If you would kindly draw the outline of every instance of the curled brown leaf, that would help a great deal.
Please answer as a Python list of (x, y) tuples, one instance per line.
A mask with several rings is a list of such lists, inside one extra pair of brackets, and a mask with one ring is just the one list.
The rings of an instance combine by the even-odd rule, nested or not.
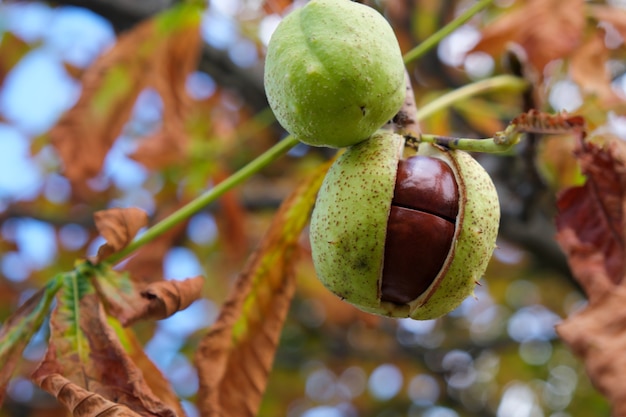
[(173, 280), (155, 282), (147, 286), (141, 293), (142, 299), (141, 306), (134, 311), (132, 315), (121, 319), (123, 325), (127, 326), (140, 319), (161, 319), (166, 318), (186, 308), (193, 302), (201, 297), (204, 280), (203, 276), (199, 276), (181, 281)]
[(112, 254), (121, 250), (129, 244), (141, 228), (145, 227), (148, 223), (148, 217), (146, 212), (140, 209), (139, 208), (115, 208), (96, 212), (94, 215), (95, 224), (100, 234), (104, 237), (107, 242), (99, 248), (95, 262), (98, 263), (102, 261)]
[(142, 415), (135, 412), (123, 405), (110, 401), (95, 393), (88, 391), (59, 374), (55, 373), (47, 376), (40, 381), (41, 388), (55, 396), (59, 402), (68, 408), (74, 417), (143, 417)]

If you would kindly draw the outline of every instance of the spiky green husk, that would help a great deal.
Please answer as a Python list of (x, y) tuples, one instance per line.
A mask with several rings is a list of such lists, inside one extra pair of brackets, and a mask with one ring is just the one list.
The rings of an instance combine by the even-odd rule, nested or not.
[(289, 14), (276, 29), (269, 43), (265, 66), (265, 87), (269, 103), (278, 120), (285, 129), (303, 142), (316, 146), (346, 147), (366, 139), (396, 114), (405, 99), (404, 66), (400, 49), (392, 29), (384, 18), (372, 8), (347, 0), (312, 0), (305, 6)]

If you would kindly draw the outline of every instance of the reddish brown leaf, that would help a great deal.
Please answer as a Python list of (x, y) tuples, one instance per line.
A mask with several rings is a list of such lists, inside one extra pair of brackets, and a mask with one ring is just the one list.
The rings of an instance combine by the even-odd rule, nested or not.
[(603, 36), (598, 32), (592, 36), (579, 48), (572, 55), (569, 69), (572, 79), (579, 85), (584, 93), (597, 96), (601, 102), (608, 106), (619, 103), (620, 99), (611, 87), (611, 79), (609, 71), (605, 64), (609, 59), (609, 54), (604, 42)]
[(221, 311), (218, 320), (199, 345), (195, 360), (199, 371), (200, 385), (198, 395), (198, 404), (203, 415), (228, 416), (255, 416), (265, 389), (281, 330), (295, 289), (294, 260), (298, 252), (298, 238), (307, 220), (328, 164), (318, 170), (285, 201), (276, 215), (265, 238), (246, 266)]
[(139, 208), (117, 208), (100, 211), (94, 213), (95, 224), (100, 234), (104, 237), (107, 242), (99, 248), (95, 262), (99, 263), (112, 254), (121, 250), (131, 242), (139, 230), (148, 224), (148, 218), (147, 213), (140, 209)]
[(140, 369), (144, 379), (154, 394), (164, 403), (168, 405), (175, 411), (177, 416), (182, 417), (186, 415), (181, 405), (178, 397), (165, 377), (148, 356), (134, 334), (130, 329), (125, 329), (121, 332), (117, 331), (118, 337), (121, 333), (120, 339), (133, 363)]
[(626, 386), (621, 382), (626, 371), (626, 359), (623, 354), (626, 349), (626, 311), (623, 307), (626, 303), (626, 289), (624, 281), (624, 248), (626, 197), (626, 145), (622, 140), (594, 138), (594, 142), (588, 141), (580, 144), (576, 154), (588, 179), (584, 186), (569, 189), (558, 198), (559, 214), (557, 218), (558, 240), (566, 254), (572, 272), (587, 294), (590, 302), (582, 311), (570, 317), (557, 327), (560, 336), (579, 355), (584, 359), (587, 371), (595, 386), (599, 388), (612, 403), (614, 415), (626, 415)]
[(52, 374), (41, 382), (41, 387), (56, 397), (59, 402), (67, 407), (75, 417), (141, 417), (142, 415), (134, 412), (125, 406), (107, 400), (101, 396), (93, 393), (84, 389), (58, 374)]
[(501, 17), (484, 28), (481, 41), (475, 46), (474, 51), (483, 51), (493, 55), (502, 54), (510, 43), (516, 43), (522, 46), (526, 53), (531, 64), (541, 72), (547, 63), (552, 60), (564, 57), (578, 47), (585, 22), (584, 0), (576, 0), (568, 1), (567, 7), (563, 7), (563, 2), (559, 0), (526, 0), (519, 8), (504, 13)]
[(114, 47), (100, 57), (85, 73), (83, 79), (83, 91), (76, 105), (66, 113), (50, 132), (52, 142), (64, 163), (64, 173), (71, 181), (80, 183), (100, 172), (105, 156), (130, 116), (139, 93), (147, 87), (154, 87), (161, 96), (164, 103), (164, 123), (167, 132), (176, 132), (175, 138), (182, 137), (178, 133), (183, 130), (183, 116), (187, 110), (187, 99), (184, 87), (187, 74), (194, 69), (199, 51), (199, 39), (200, 9), (197, 5), (185, 4), (171, 9), (141, 24), (119, 37)]
[[(133, 282), (140, 286), (159, 281), (163, 280), (163, 259), (172, 246), (174, 241), (186, 233), (187, 222), (182, 222), (149, 243), (139, 248), (124, 266), (124, 270), (129, 272)], [(154, 220), (155, 223), (162, 220), (184, 205), (187, 201), (183, 200), (169, 204), (162, 204), (159, 208), (158, 214)]]
[(584, 360), (586, 370), (595, 387), (606, 396), (612, 406), (614, 416), (626, 416), (626, 387), (623, 382), (626, 371), (626, 320), (626, 288), (622, 285), (618, 285), (595, 300), (594, 304), (587, 307), (579, 313), (572, 316), (557, 326), (557, 331), (560, 337), (569, 345), (572, 350)]
[(156, 282), (147, 286), (147, 288), (141, 291), (142, 300), (134, 314), (130, 316), (119, 318), (123, 325), (127, 326), (140, 319), (161, 319), (166, 318), (186, 308), (193, 302), (201, 297), (204, 280), (203, 276), (199, 276), (182, 281), (174, 280)]
[(186, 156), (189, 142), (185, 127), (186, 118), (191, 107), (191, 101), (186, 92), (187, 75), (197, 68), (198, 53), (202, 44), (198, 25), (183, 26), (172, 36), (168, 37), (164, 43), (159, 67), (160, 71), (152, 79), (152, 84), (160, 95), (163, 101), (163, 125), (162, 130), (141, 141), (138, 149), (130, 156), (150, 169), (161, 169), (173, 163), (180, 163)]
[(187, 137), (182, 132), (170, 131), (169, 126), (164, 126), (163, 129), (147, 137), (143, 138), (139, 144), (138, 148), (130, 157), (148, 168), (152, 170), (158, 170), (171, 165), (178, 163), (186, 153), (187, 145)]
[(115, 403), (122, 404), (142, 416), (154, 416), (175, 417), (175, 412), (154, 395), (145, 381), (142, 372), (126, 353), (115, 332), (110, 326), (98, 297), (89, 287), (82, 274), (78, 274), (66, 279), (66, 284), (58, 295), (57, 304), (50, 321), (51, 333), (48, 349), (45, 358), (34, 373), (33, 378), (39, 385), (56, 395), (65, 392), (56, 384), (58, 374), (82, 388)]
[(558, 240), (566, 254), (573, 272), (592, 302), (606, 291), (610, 291), (615, 285), (623, 281), (624, 273), (624, 213), (626, 194), (626, 180), (624, 163), (626, 155), (626, 144), (617, 140), (611, 140), (604, 146), (588, 141), (576, 152), (581, 165), (582, 172), (588, 177), (584, 186), (569, 189), (560, 196), (558, 201), (559, 213), (557, 218)]

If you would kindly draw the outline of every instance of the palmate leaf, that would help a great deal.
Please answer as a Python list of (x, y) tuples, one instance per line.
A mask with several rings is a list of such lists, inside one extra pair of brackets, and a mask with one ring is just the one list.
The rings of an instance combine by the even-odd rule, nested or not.
[[(95, 268), (87, 261), (62, 277), (62, 287), (57, 295), (57, 304), (50, 318), (51, 333), (48, 348), (44, 359), (34, 373), (33, 378), (40, 386), (59, 398), (60, 402), (70, 406), (75, 416), (97, 415), (85, 414), (79, 403), (72, 402), (67, 399), (79, 395), (83, 395), (83, 391), (100, 396), (105, 400), (124, 406), (140, 415), (173, 417), (177, 414), (153, 393), (140, 370), (125, 350), (116, 333), (108, 323), (104, 309), (92, 283)], [(59, 385), (59, 377), (68, 382), (64, 385)]]
[(0, 405), (2, 402), (10, 379), (18, 363), (22, 356), (22, 352), (32, 337), (39, 329), (44, 319), (47, 315), (54, 296), (61, 286), (62, 280), (60, 276), (57, 276), (48, 283), (48, 285), (40, 290), (31, 297), (4, 323), (0, 332)]
[(295, 289), (295, 274), (294, 265), (298, 252), (298, 239), (303, 228), (306, 224), (317, 193), (329, 164), (322, 166), (303, 182), (283, 204), (274, 219), (266, 236), (239, 277), (214, 326), (200, 343), (195, 359), (199, 373), (200, 385), (198, 395), (198, 404), (202, 414), (208, 416), (256, 416), (267, 381), (283, 324)]

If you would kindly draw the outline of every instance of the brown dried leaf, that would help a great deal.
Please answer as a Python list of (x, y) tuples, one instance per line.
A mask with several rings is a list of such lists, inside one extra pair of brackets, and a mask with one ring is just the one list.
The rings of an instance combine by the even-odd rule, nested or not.
[(124, 405), (141, 415), (171, 417), (176, 415), (174, 411), (153, 394), (145, 380), (141, 371), (126, 353), (115, 332), (110, 326), (98, 297), (92, 290), (82, 274), (67, 277), (63, 290), (58, 293), (57, 304), (50, 321), (51, 333), (48, 349), (44, 359), (34, 373), (33, 378), (39, 385), (53, 394), (72, 394), (65, 392), (54, 382), (58, 380), (57, 375), (61, 375), (69, 381), (108, 400)]
[[(125, 265), (124, 270), (129, 272), (133, 282), (140, 286), (163, 280), (163, 259), (176, 240), (185, 234), (188, 222), (185, 221), (172, 228), (154, 240), (138, 249)], [(159, 222), (184, 205), (187, 201), (183, 200), (168, 204), (164, 201), (158, 209), (158, 213), (155, 217), (154, 222)]]
[(620, 99), (611, 87), (611, 79), (609, 71), (605, 64), (609, 59), (609, 54), (604, 42), (602, 34), (598, 32), (592, 36), (580, 47), (572, 54), (569, 68), (572, 79), (580, 86), (583, 92), (589, 94), (597, 96), (601, 102), (608, 106), (619, 103)]
[(50, 132), (52, 142), (64, 163), (64, 174), (73, 182), (81, 182), (98, 174), (102, 167), (105, 156), (129, 119), (139, 93), (147, 87), (154, 86), (164, 102), (164, 122), (166, 132), (176, 132), (174, 136), (179, 140), (184, 129), (183, 115), (187, 112), (189, 100), (184, 89), (186, 77), (195, 67), (200, 48), (200, 9), (197, 5), (185, 4), (170, 9), (139, 25), (119, 37), (114, 47), (100, 57), (84, 74), (82, 94), (74, 107), (66, 113)]
[(144, 379), (154, 394), (162, 401), (173, 409), (178, 417), (183, 417), (186, 415), (180, 403), (180, 400), (168, 381), (154, 363), (147, 355), (144, 349), (133, 332), (129, 329), (124, 329), (122, 334), (118, 330), (118, 334), (129, 356), (134, 364), (140, 369)]
[(618, 140), (611, 140), (604, 146), (588, 141), (579, 148), (576, 153), (581, 165), (582, 172), (588, 177), (584, 186), (569, 189), (560, 195), (558, 202), (559, 214), (556, 220), (558, 231), (557, 239), (567, 255), (572, 271), (586, 292), (591, 302), (624, 280), (624, 210), (626, 206), (626, 177), (625, 172), (626, 144)]
[(557, 331), (560, 337), (569, 345), (572, 350), (584, 360), (586, 370), (595, 387), (606, 396), (613, 408), (612, 416), (626, 416), (626, 387), (623, 382), (626, 371), (626, 330), (625, 326), (626, 320), (626, 288), (622, 285), (618, 285), (609, 292), (604, 293), (601, 298), (597, 298), (594, 304), (587, 307), (582, 311), (571, 316), (557, 327)]
[(78, 385), (73, 383), (59, 374), (51, 374), (45, 379), (41, 381), (41, 387), (56, 397), (58, 401), (69, 409), (74, 417), (142, 417), (142, 414), (137, 413), (122, 405), (110, 401), (97, 394), (84, 389)]
[(198, 395), (198, 404), (202, 415), (227, 416), (255, 416), (265, 388), (280, 334), (295, 289), (294, 260), (298, 253), (298, 238), (306, 222), (325, 173), (329, 165), (325, 165), (299, 186), (291, 196), (282, 204), (271, 225), (270, 230), (238, 279), (215, 324), (199, 345), (195, 359), (199, 374), (200, 384)]
[(599, 137), (581, 144), (576, 154), (588, 179), (584, 186), (567, 190), (559, 198), (557, 224), (558, 231), (557, 240), (567, 255), (569, 264), (576, 279), (584, 289), (589, 299), (589, 304), (580, 312), (571, 316), (556, 328), (560, 336), (584, 360), (587, 371), (594, 384), (612, 402), (614, 415), (626, 415), (626, 386), (621, 382), (626, 371), (626, 358), (623, 353), (626, 349), (626, 311), (623, 307), (626, 303), (626, 289), (624, 282), (624, 237), (625, 233), (624, 212), (626, 208), (626, 144), (620, 140), (608, 140), (602, 145)]
[(138, 208), (130, 207), (132, 208), (116, 208), (100, 211), (94, 213), (94, 220), (97, 229), (107, 242), (99, 248), (95, 263), (99, 263), (112, 254), (121, 250), (131, 242), (139, 230), (148, 224), (148, 218), (147, 213)]
[(142, 300), (133, 315), (121, 317), (120, 320), (124, 326), (128, 326), (138, 320), (145, 319), (164, 319), (186, 308), (193, 302), (201, 297), (204, 280), (203, 276), (199, 276), (181, 281), (173, 280), (156, 282), (149, 285), (141, 292)]
[(199, 27), (200, 19), (195, 24), (181, 25), (164, 41), (158, 67), (159, 71), (152, 79), (151, 83), (159, 94), (163, 101), (163, 126), (161, 131), (142, 141), (131, 157), (151, 169), (161, 169), (173, 163), (179, 163), (186, 158), (189, 141), (185, 126), (186, 119), (190, 113), (192, 102), (186, 91), (187, 76), (197, 68), (199, 52), (201, 48), (201, 39)]
[(495, 21), (485, 27), (482, 32), (482, 38), (473, 51), (482, 51), (494, 55), (502, 54), (510, 43), (518, 43), (525, 51), (531, 64), (541, 72), (545, 65), (552, 60), (567, 56), (579, 45), (585, 22), (585, 0), (573, 0), (568, 2), (565, 8), (561, 0), (526, 0), (522, 6), (514, 10), (508, 11)]
[(170, 131), (169, 126), (163, 126), (162, 130), (142, 139), (136, 151), (130, 157), (147, 168), (153, 170), (158, 170), (177, 163), (185, 156), (188, 142), (187, 137), (183, 132), (175, 131)]

